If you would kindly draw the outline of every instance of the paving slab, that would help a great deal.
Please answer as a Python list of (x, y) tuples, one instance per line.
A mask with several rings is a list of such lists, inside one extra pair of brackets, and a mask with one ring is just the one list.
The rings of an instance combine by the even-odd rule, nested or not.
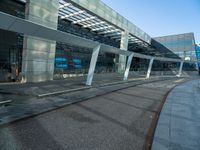
[(152, 148), (152, 150), (162, 150), (160, 149), (169, 150), (195, 150), (200, 149), (200, 109), (199, 111), (200, 103), (200, 88), (198, 85), (200, 79), (196, 79), (196, 80), (189, 81), (174, 88), (169, 94), (167, 98), (161, 113), (156, 130), (154, 137)]

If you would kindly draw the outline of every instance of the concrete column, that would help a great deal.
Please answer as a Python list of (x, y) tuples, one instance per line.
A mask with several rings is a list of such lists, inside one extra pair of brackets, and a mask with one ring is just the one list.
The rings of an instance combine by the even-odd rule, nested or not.
[[(122, 32), (122, 34), (120, 44), (120, 49), (123, 50), (127, 50), (128, 48), (128, 37), (129, 33), (126, 31)], [(119, 73), (123, 73), (125, 71), (126, 63), (126, 56), (122, 55), (119, 55), (118, 66), (118, 71)]]
[(149, 64), (147, 73), (146, 78), (149, 78), (151, 73), (152, 66), (153, 64), (154, 58), (151, 58)]
[[(23, 51), (22, 66), (22, 75), (24, 76), (25, 82), (38, 82), (50, 80), (53, 80), (54, 64), (55, 53), (56, 47), (56, 42), (54, 41), (44, 39), (31, 36), (24, 35)], [(42, 25), (53, 29), (57, 29), (58, 13), (59, 8), (59, 4), (58, 0), (27, 0), (26, 6), (26, 10), (25, 15), (26, 19), (31, 21)]]
[(91, 85), (92, 83), (93, 78), (96, 65), (97, 59), (98, 59), (98, 55), (100, 50), (100, 45), (96, 46), (93, 50), (92, 57), (91, 58), (90, 65), (87, 77), (86, 85)]
[(177, 76), (178, 77), (180, 77), (182, 73), (183, 63), (185, 62), (181, 61), (180, 63), (179, 72)]
[(128, 78), (130, 68), (133, 56), (134, 56), (134, 52), (133, 54), (131, 54), (128, 58), (126, 69), (124, 75), (124, 80), (127, 80)]

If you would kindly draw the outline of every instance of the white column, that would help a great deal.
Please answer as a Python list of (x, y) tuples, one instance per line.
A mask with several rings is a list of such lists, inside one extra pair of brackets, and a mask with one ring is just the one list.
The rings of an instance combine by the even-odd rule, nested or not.
[(153, 64), (154, 58), (151, 58), (149, 64), (147, 73), (146, 78), (149, 78), (151, 73), (152, 66)]
[(133, 56), (134, 56), (134, 53), (132, 54), (129, 56), (128, 55), (128, 59), (126, 69), (124, 75), (124, 80), (127, 80), (128, 78), (130, 68)]
[[(120, 49), (123, 50), (127, 50), (128, 48), (128, 37), (129, 33), (127, 31), (123, 31), (125, 32), (122, 32), (120, 44)], [(126, 65), (126, 56), (122, 55), (119, 55), (118, 66), (118, 72), (124, 72)]]
[(182, 73), (182, 70), (184, 61), (181, 61), (180, 63), (179, 72), (177, 76), (178, 77), (180, 77)]
[(100, 45), (96, 46), (93, 50), (92, 57), (91, 58), (90, 65), (87, 77), (86, 85), (91, 85), (92, 83), (94, 73), (95, 69), (98, 56), (100, 50), (100, 46), (102, 45)]

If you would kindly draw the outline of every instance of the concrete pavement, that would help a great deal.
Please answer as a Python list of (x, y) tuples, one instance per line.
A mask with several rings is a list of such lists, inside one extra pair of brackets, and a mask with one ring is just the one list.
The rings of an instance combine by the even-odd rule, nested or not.
[(156, 130), (153, 143), (152, 150), (196, 150), (200, 149), (200, 93), (200, 80), (198, 79), (199, 80), (195, 80), (187, 82), (174, 88), (170, 93), (167, 98), (161, 113)]
[[(59, 81), (55, 81), (43, 83), (35, 84), (28, 84), (22, 85), (18, 87), (17, 85), (13, 86), (6, 86), (6, 90), (9, 88), (11, 92), (2, 94), (3, 99), (10, 99), (13, 101), (9, 105), (0, 109), (0, 125), (38, 114), (65, 106), (73, 103), (82, 101), (87, 99), (105, 94), (114, 91), (125, 88), (142, 84), (160, 81), (165, 80), (173, 80), (177, 78), (153, 78), (146, 80), (143, 79), (133, 80), (126, 82), (108, 83), (102, 81), (100, 85), (93, 86), (88, 88), (87, 86), (77, 87), (76, 81), (74, 84), (68, 80)], [(70, 91), (59, 94), (51, 95), (43, 97), (38, 96), (37, 94), (45, 93), (48, 91), (52, 92), (56, 91), (60, 91), (60, 90), (65, 88), (67, 86), (67, 91), (70, 87), (74, 91), (68, 92)], [(69, 84), (73, 84), (68, 87)]]
[[(107, 86), (98, 90), (94, 89), (89, 89), (89, 91), (82, 91), (82, 93), (76, 92), (71, 94), (73, 98), (88, 94), (93, 95), (93, 98), (59, 109), (30, 118), (4, 125), (0, 127), (0, 147), (4, 150), (19, 150), (23, 149), (52, 150), (58, 149), (83, 150), (103, 150), (107, 149), (112, 150), (139, 150), (149, 146), (146, 142), (149, 136), (149, 130), (152, 125), (153, 119), (158, 115), (159, 109), (167, 92), (176, 85), (184, 81), (186, 79), (174, 78), (173, 79), (139, 84), (130, 85), (124, 84), (112, 86)], [(59, 105), (59, 101), (63, 101), (60, 99), (70, 100), (70, 93), (52, 97), (49, 97), (54, 105), (54, 106)], [(34, 99), (34, 102), (38, 102), (37, 106), (42, 105), (41, 99)], [(28, 102), (24, 101), (24, 102), (29, 103), (33, 102), (27, 97)]]
[[(85, 89), (89, 87), (85, 85), (86, 80), (86, 76), (81, 76), (83, 77), (74, 77), (60, 80), (56, 80), (44, 82), (34, 83), (4, 83), (0, 84), (0, 93), (5, 94), (15, 94), (20, 95), (35, 96), (46, 95), (50, 95), (50, 93), (53, 93), (58, 92), (58, 94), (66, 93), (66, 92), (78, 89)], [(106, 73), (104, 74), (95, 74), (93, 83), (92, 85), (93, 87), (106, 85), (110, 83), (112, 84), (116, 82), (119, 83), (126, 83), (126, 81), (123, 81), (123, 74), (115, 73)], [(129, 81), (136, 80), (143, 80), (146, 78), (144, 77), (131, 74), (130, 77)], [(131, 79), (131, 76), (134, 76), (134, 78), (132, 77)]]

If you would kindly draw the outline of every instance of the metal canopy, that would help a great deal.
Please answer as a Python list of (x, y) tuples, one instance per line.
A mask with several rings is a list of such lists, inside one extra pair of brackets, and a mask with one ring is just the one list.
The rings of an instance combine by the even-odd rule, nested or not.
[[(0, 12), (0, 20), (3, 20), (3, 22), (0, 22), (0, 29), (16, 32), (24, 34), (38, 37), (56, 41), (58, 42), (62, 42), (67, 44), (74, 45), (87, 48), (92, 49), (98, 45), (101, 44), (101, 50), (109, 53), (120, 54), (128, 56), (132, 54), (132, 52), (128, 51), (124, 51), (114, 47), (97, 42), (87, 39), (68, 33), (60, 31), (43, 26), (36, 23), (31, 22), (31, 21), (19, 18), (2, 12)], [(23, 25), (23, 29), (22, 27)]]
[[(73, 23), (73, 24), (77, 24), (83, 27), (83, 28), (87, 28), (91, 30), (92, 32), (96, 32), (105, 36), (106, 37), (110, 37), (110, 38), (115, 40), (118, 41), (121, 39), (121, 35), (123, 31), (123, 30), (112, 25), (110, 23), (100, 19), (98, 16), (95, 16), (90, 13), (86, 10), (83, 10), (75, 6), (71, 3), (70, 3), (65, 0), (59, 0), (60, 7), (59, 8), (59, 16), (61, 19), (65, 19)], [(148, 44), (142, 40), (133, 35), (129, 34), (129, 42), (132, 43), (139, 43), (143, 44), (144, 47), (148, 46)]]
[[(116, 26), (118, 25), (114, 25), (108, 21), (105, 20), (100, 18), (99, 16), (94, 13), (92, 13), (88, 10), (83, 8), (84, 7), (77, 7), (76, 1), (66, 0), (59, 0), (59, 15), (60, 19), (63, 19), (69, 21), (73, 24), (77, 24), (83, 27), (84, 28), (88, 28), (91, 32), (95, 32), (98, 34), (100, 34), (106, 37), (109, 37), (114, 40), (119, 41), (121, 40), (121, 36), (122, 32), (126, 29), (121, 29), (123, 28)], [(143, 46), (146, 47), (150, 44), (149, 40), (151, 38), (141, 30), (134, 25), (133, 26), (134, 28), (131, 28), (131, 31), (127, 30), (129, 33), (130, 31), (128, 42), (131, 43), (139, 43)], [(141, 32), (141, 35), (146, 35), (146, 36), (143, 41), (140, 37), (140, 33), (138, 32)], [(136, 35), (134, 35), (130, 32), (133, 32), (132, 29), (134, 29)], [(105, 5), (104, 4), (104, 9), (108, 9), (109, 7)], [(26, 0), (17, 0), (25, 3), (26, 3)], [(127, 21), (125, 18), (122, 18), (123, 21), (124, 19)], [(79, 3), (83, 3), (85, 2), (81, 2)], [(110, 7), (110, 11), (112, 10)], [(121, 15), (118, 17), (122, 17)], [(124, 24), (122, 23), (118, 22), (121, 24)], [(98, 1), (97, 4), (95, 5), (98, 5)], [(145, 39), (147, 38), (148, 40)]]
[(119, 37), (119, 36), (123, 30), (119, 29), (105, 21), (101, 20), (98, 16), (95, 16), (90, 13), (86, 10), (83, 10), (75, 6), (71, 3), (67, 2), (64, 0), (59, 0), (60, 7), (59, 8), (59, 15), (60, 19), (65, 19), (71, 22), (73, 23), (71, 24), (77, 24), (83, 27), (83, 28), (87, 28), (91, 30), (92, 32), (96, 32), (105, 36), (106, 37), (110, 37), (114, 39), (118, 39)]

